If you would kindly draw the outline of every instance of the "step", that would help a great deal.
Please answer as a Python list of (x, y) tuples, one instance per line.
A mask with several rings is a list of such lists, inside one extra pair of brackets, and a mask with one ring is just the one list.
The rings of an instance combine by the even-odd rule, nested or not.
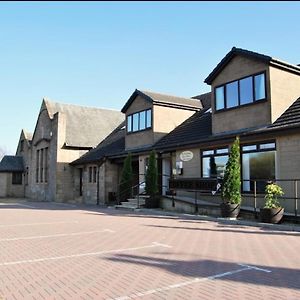
[(134, 210), (137, 208), (135, 207), (127, 207), (123, 205), (115, 205), (115, 207), (114, 205), (115, 209), (123, 209), (130, 210)]
[(126, 204), (126, 203), (137, 204), (139, 202), (139, 204), (145, 205), (143, 204), (145, 204), (145, 200), (143, 199), (139, 199), (139, 201), (137, 199), (132, 199), (127, 202), (121, 202), (123, 205), (123, 203)]

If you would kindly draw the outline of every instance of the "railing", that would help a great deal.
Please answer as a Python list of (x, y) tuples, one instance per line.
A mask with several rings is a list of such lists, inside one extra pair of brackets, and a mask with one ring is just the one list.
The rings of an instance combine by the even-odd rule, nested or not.
[[(298, 182), (300, 182), (300, 179), (272, 179), (274, 180), (266, 179), (259, 179), (254, 180), (243, 180), (243, 187), (242, 185), (243, 191), (242, 196), (247, 197), (253, 198), (253, 207), (256, 218), (257, 216), (257, 199), (263, 199), (265, 194), (264, 190), (266, 185), (269, 183), (275, 183), (282, 187), (284, 192), (287, 196), (283, 196), (279, 197), (279, 201), (281, 198), (283, 201), (290, 200), (294, 202), (294, 215), (296, 219), (298, 216), (298, 202), (300, 198), (298, 194)], [(250, 191), (246, 191), (244, 187), (246, 182), (249, 182)], [(291, 184), (291, 189), (288, 190), (281, 185), (286, 184)]]
[[(128, 196), (131, 198), (133, 198), (136, 196), (138, 196), (137, 201), (138, 199), (138, 208), (139, 206), (139, 195), (144, 194), (144, 192), (140, 193), (140, 187), (144, 185), (145, 185), (145, 181), (143, 181), (129, 187), (121, 192), (120, 189), (121, 184), (124, 184), (124, 182), (119, 183), (117, 187), (117, 203), (120, 204), (121, 200), (122, 198), (123, 200), (123, 196), (129, 194)], [(170, 178), (172, 176), (165, 174), (161, 174), (159, 173), (157, 178), (166, 177)], [(133, 176), (140, 178), (142, 176), (146, 177), (144, 176), (147, 174), (141, 173), (137, 174), (133, 174)], [(163, 187), (169, 188), (169, 185), (166, 185), (158, 184), (159, 189), (160, 188), (165, 188)], [(127, 192), (130, 191), (130, 193)]]
[[(256, 218), (258, 217), (258, 204), (259, 200), (264, 198), (265, 194), (265, 186), (271, 182), (276, 183), (282, 187), (285, 194), (284, 196), (279, 197), (279, 200), (288, 201), (293, 201), (293, 205), (292, 203), (295, 218), (299, 217), (298, 216), (298, 204), (300, 191), (298, 187), (300, 179), (276, 179), (272, 180), (268, 179), (257, 179), (253, 180), (242, 180), (242, 197), (248, 200), (254, 199), (250, 205), (252, 207)], [(222, 180), (215, 178), (184, 178), (182, 179), (170, 179), (170, 189), (172, 189), (176, 192), (178, 190), (189, 192), (195, 192), (195, 211), (197, 214), (198, 211), (197, 194), (201, 194), (204, 196), (216, 196), (221, 197), (221, 184)]]

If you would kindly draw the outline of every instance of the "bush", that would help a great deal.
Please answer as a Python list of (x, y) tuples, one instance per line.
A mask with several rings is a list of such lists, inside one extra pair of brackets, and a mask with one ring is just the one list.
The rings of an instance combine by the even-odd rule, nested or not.
[(284, 193), (281, 187), (274, 183), (270, 183), (266, 186), (265, 191), (265, 200), (266, 200), (264, 208), (277, 208), (281, 207), (281, 205), (277, 198), (278, 196), (282, 196)]
[(131, 197), (131, 190), (133, 178), (132, 163), (131, 153), (129, 153), (124, 161), (119, 189), (119, 197), (120, 201), (125, 201), (129, 198)]
[(241, 186), (240, 163), (240, 152), (239, 139), (237, 136), (230, 150), (228, 162), (227, 162), (223, 181), (222, 186), (221, 195), (224, 203), (236, 204), (240, 204), (242, 199), (241, 198)]
[(149, 158), (149, 162), (148, 167), (146, 173), (145, 184), (145, 188), (146, 194), (153, 198), (158, 191), (158, 186), (157, 182), (158, 178), (158, 172), (156, 162), (155, 152), (153, 151), (152, 151)]

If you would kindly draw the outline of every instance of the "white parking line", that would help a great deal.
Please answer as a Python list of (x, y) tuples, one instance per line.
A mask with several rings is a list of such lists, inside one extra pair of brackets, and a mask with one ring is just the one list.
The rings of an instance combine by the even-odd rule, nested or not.
[(42, 262), (47, 261), (60, 260), (64, 259), (81, 257), (92, 256), (107, 254), (113, 253), (117, 253), (131, 251), (139, 250), (144, 249), (160, 247), (169, 247), (171, 246), (160, 244), (159, 245), (155, 242), (151, 243), (153, 244), (143, 246), (130, 248), (120, 249), (116, 249), (103, 251), (87, 253), (83, 253), (64, 256), (49, 257), (34, 259), (16, 261), (0, 263), (0, 266), (6, 266), (22, 264), (31, 263)]
[(108, 229), (102, 229), (104, 230), (92, 231), (82, 232), (70, 233), (60, 234), (48, 235), (36, 236), (22, 237), (12, 238), (0, 239), (0, 242), (12, 241), (25, 240), (41, 239), (48, 238), (64, 237), (68, 236), (72, 236), (83, 235), (88, 234), (101, 233), (105, 232), (114, 233), (115, 231)]
[(14, 203), (0, 203), (0, 206), (7, 206), (12, 205), (21, 206), (29, 208), (36, 208), (35, 206), (27, 205), (29, 204)]
[(263, 269), (253, 266), (239, 264), (237, 265), (244, 266), (244, 267), (239, 269), (222, 273), (216, 274), (211, 276), (200, 278), (194, 278), (193, 280), (185, 281), (180, 283), (162, 287), (160, 288), (149, 290), (143, 292), (139, 292), (127, 296), (123, 296), (115, 298), (109, 298), (112, 300), (123, 300), (134, 299), (149, 295), (154, 294), (161, 292), (183, 287), (189, 285), (206, 281), (220, 278), (228, 276), (245, 271), (253, 269), (254, 270), (266, 272), (270, 273), (272, 271), (264, 269)]
[(77, 221), (61, 221), (57, 222), (52, 222), (36, 223), (31, 223), (15, 224), (0, 224), (0, 227), (7, 227), (24, 226), (31, 226), (42, 225), (46, 225), (63, 224), (69, 224), (80, 223)]

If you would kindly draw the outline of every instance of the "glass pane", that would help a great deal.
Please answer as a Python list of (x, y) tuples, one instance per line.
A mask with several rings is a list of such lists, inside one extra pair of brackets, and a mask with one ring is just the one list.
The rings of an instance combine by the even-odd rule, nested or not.
[(240, 105), (245, 104), (253, 102), (253, 88), (252, 77), (250, 77), (240, 80)]
[(243, 146), (242, 149), (244, 151), (252, 151), (257, 149), (257, 146), (255, 145), (251, 145), (247, 146)]
[(216, 176), (218, 177), (222, 177), (222, 178), (224, 177), (225, 167), (226, 169), (226, 164), (228, 160), (228, 155), (223, 155), (225, 156), (219, 156), (215, 157), (216, 171)]
[(142, 130), (144, 130), (146, 127), (146, 111), (143, 111), (139, 113), (140, 123), (139, 122), (140, 126), (139, 129)]
[(226, 156), (214, 156), (206, 157), (202, 158), (202, 167), (203, 177), (224, 177), (224, 173), (226, 165), (228, 159), (228, 155), (224, 155)]
[(206, 157), (202, 159), (202, 171), (203, 177), (210, 177), (210, 158), (208, 157)]
[(206, 150), (202, 152), (203, 157), (205, 155), (213, 155), (214, 154), (214, 150)]
[(131, 115), (127, 117), (127, 132), (131, 132), (132, 130), (132, 116)]
[(133, 120), (132, 131), (138, 131), (139, 129), (139, 115), (140, 114), (136, 113), (132, 115)]
[(260, 145), (260, 149), (275, 149), (275, 143), (265, 143), (267, 144), (262, 144)]
[(216, 152), (218, 154), (228, 153), (228, 148), (225, 148), (221, 149), (217, 149)]
[(216, 97), (215, 95), (216, 103), (216, 110), (224, 109), (225, 107), (225, 103), (224, 90), (224, 86), (222, 86), (215, 89)]
[(269, 151), (267, 152), (259, 152), (255, 153), (243, 154), (242, 158), (243, 160), (242, 165), (243, 163), (243, 180), (250, 180), (250, 182), (243, 181), (243, 185), (244, 191), (254, 191), (254, 180), (257, 180), (257, 184), (256, 184), (258, 192), (264, 192), (267, 180), (271, 180), (275, 179), (275, 151)]
[(265, 91), (265, 78), (264, 74), (259, 74), (254, 77), (255, 85), (255, 100), (259, 100), (264, 99), (266, 98)]
[(152, 110), (147, 110), (146, 113), (146, 128), (151, 128), (152, 126), (151, 111)]
[(233, 107), (238, 106), (238, 82), (236, 81), (228, 84), (226, 84), (226, 96), (227, 108), (229, 108)]

